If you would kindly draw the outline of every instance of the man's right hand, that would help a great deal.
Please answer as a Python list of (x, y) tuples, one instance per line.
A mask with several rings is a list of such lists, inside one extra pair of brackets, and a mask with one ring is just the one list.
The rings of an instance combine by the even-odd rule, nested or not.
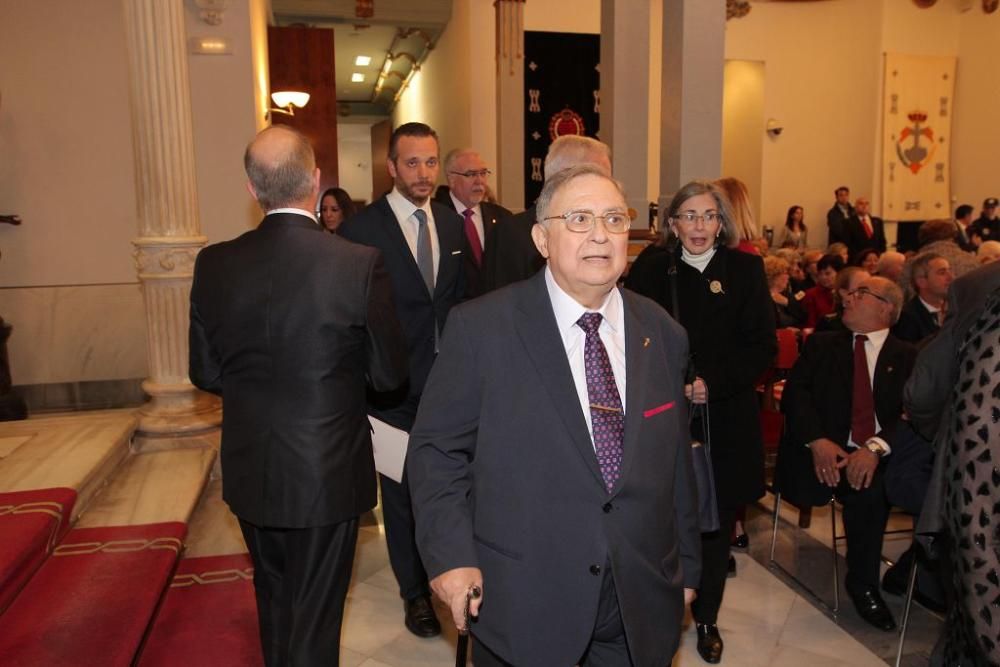
[(848, 455), (841, 447), (831, 440), (824, 438), (820, 438), (810, 442), (810, 449), (812, 453), (815, 473), (820, 482), (832, 488), (839, 484), (841, 475), (840, 470), (848, 464)]
[[(447, 603), (451, 611), (456, 628), (460, 631), (465, 629), (464, 609), (468, 592), (474, 586), (478, 586), (482, 592), (483, 584), (481, 571), (477, 568), (463, 567), (447, 571), (430, 581), (430, 585), (434, 593), (442, 600)], [(483, 598), (483, 594), (476, 599), (471, 600), (470, 607), (470, 617), (477, 617)]]

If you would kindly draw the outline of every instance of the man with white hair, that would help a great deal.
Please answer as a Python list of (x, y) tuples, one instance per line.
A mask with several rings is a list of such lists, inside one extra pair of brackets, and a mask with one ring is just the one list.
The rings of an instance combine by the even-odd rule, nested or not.
[[(535, 205), (525, 211), (495, 225), (492, 242), (485, 252), (483, 274), (483, 291), (490, 291), (532, 276), (546, 263), (536, 248), (531, 236), (531, 230), (535, 223)], [(607, 145), (593, 138), (576, 135), (559, 136), (550, 146), (544, 163), (544, 176), (547, 182), (554, 174), (570, 167), (585, 164), (593, 164), (611, 175), (611, 151)]]
[(902, 274), (906, 259), (905, 255), (893, 250), (888, 250), (879, 256), (875, 274), (881, 276), (898, 283)]

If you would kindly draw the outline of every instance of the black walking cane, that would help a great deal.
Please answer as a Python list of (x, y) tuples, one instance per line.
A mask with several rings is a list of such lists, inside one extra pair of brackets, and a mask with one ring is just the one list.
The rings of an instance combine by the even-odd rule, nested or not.
[(467, 591), (464, 609), (464, 626), (459, 632), (457, 641), (456, 660), (456, 667), (464, 667), (467, 663), (470, 622), (470, 605), (472, 600), (480, 598), (482, 593), (480, 587), (473, 586)]

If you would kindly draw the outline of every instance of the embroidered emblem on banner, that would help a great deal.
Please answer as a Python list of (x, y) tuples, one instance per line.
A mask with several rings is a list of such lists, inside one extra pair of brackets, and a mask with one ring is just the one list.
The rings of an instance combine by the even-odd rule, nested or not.
[(530, 100), (529, 105), (529, 112), (540, 112), (541, 110), (539, 101), (541, 90), (539, 89), (529, 89), (529, 96)]
[(553, 141), (559, 137), (565, 135), (585, 135), (585, 130), (584, 121), (581, 115), (567, 108), (552, 116), (549, 125), (549, 132), (550, 136)]
[(541, 158), (531, 158), (531, 180), (541, 182), (543, 181), (542, 166), (543, 162)]
[[(901, 163), (909, 169), (913, 174), (917, 174), (923, 167), (930, 163), (936, 149), (933, 129), (923, 125), (927, 119), (927, 113), (922, 111), (913, 111), (906, 116), (912, 124), (902, 129), (896, 142), (896, 151)], [(921, 139), (927, 139), (926, 145), (921, 143)]]

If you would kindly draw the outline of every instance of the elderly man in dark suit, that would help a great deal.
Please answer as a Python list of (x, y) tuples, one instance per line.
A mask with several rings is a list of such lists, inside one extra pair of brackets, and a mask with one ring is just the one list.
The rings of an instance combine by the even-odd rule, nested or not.
[(263, 653), (266, 665), (338, 665), (340, 628), (358, 530), (358, 516), (376, 504), (373, 456), (363, 397), (366, 383), (379, 390), (390, 390), (406, 381), (406, 361), (401, 330), (393, 312), (388, 278), (378, 253), (325, 233), (314, 217), (320, 175), (308, 140), (290, 128), (275, 126), (262, 131), (247, 149), (245, 159), (250, 191), (267, 214), (259, 227), (234, 240), (207, 247), (197, 257), (191, 296), (189, 377), (196, 386), (222, 396), (224, 408), (221, 453), (224, 498), (238, 519), (252, 559)]
[[(536, 210), (534, 206), (496, 225), (492, 241), (484, 257), (484, 291), (490, 291), (535, 275), (545, 264), (545, 260), (537, 249), (532, 238), (532, 230), (536, 221)], [(611, 153), (609, 145), (592, 138), (576, 135), (559, 136), (550, 146), (544, 163), (544, 176), (546, 180), (559, 171), (576, 165), (589, 164), (595, 165), (611, 175)]]
[(810, 336), (787, 381), (781, 404), (787, 419), (787, 432), (779, 457), (789, 457), (783, 469), (793, 471), (781, 477), (779, 485), (790, 490), (789, 497), (808, 498), (815, 506), (824, 503), (834, 492), (844, 505), (843, 517), (847, 541), (847, 589), (861, 618), (884, 631), (892, 630), (896, 623), (878, 591), (881, 547), (889, 512), (882, 481), (882, 458), (890, 453), (889, 443), (902, 414), (902, 388), (914, 363), (915, 349), (892, 336), (888, 330), (898, 317), (903, 298), (900, 288), (885, 278), (871, 276), (845, 299), (842, 319), (846, 331), (816, 333)]
[(470, 148), (453, 149), (445, 158), (444, 166), (448, 187), (448, 194), (440, 200), (463, 217), (464, 229), (469, 245), (469, 251), (466, 255), (466, 297), (473, 297), (485, 292), (482, 278), (484, 255), (492, 244), (496, 225), (512, 215), (509, 210), (499, 205), (486, 201), (488, 178), (492, 172), (478, 153)]
[[(371, 415), (407, 433), (412, 427), (423, 388), (437, 353), (439, 338), (450, 310), (464, 295), (464, 255), (468, 248), (461, 218), (450, 208), (430, 200), (439, 169), (439, 149), (437, 134), (424, 123), (407, 123), (398, 127), (391, 135), (387, 168), (394, 181), (393, 190), (343, 223), (339, 231), (345, 239), (377, 248), (382, 252), (391, 281), (395, 310), (405, 334), (410, 370), (409, 390), (391, 395), (370, 396), (369, 411)], [(404, 603), (404, 623), (416, 636), (429, 637), (440, 633), (440, 625), (431, 606), (427, 577), (416, 547), (406, 472), (401, 483), (380, 474), (387, 545), (391, 563)]]
[(469, 589), (480, 585), (483, 595), (471, 605), (476, 666), (629, 665), (660, 667), (669, 664), (677, 648), (684, 606), (699, 583), (700, 547), (682, 374), (688, 347), (685, 332), (656, 303), (615, 286), (626, 262), (629, 220), (623, 191), (601, 168), (586, 165), (563, 171), (547, 180), (537, 205), (538, 221), (532, 237), (548, 265), (534, 277), (461, 306), (452, 313), (439, 359), (429, 379), (411, 437), (407, 462), (417, 521), (418, 542), (437, 594), (450, 605), (456, 626), (463, 626), (463, 606)]
[(881, 218), (875, 217), (870, 214), (870, 201), (865, 197), (860, 197), (855, 201), (854, 212), (844, 223), (843, 228), (844, 235), (843, 242), (847, 244), (849, 252), (849, 257), (854, 258), (864, 249), (873, 249), (880, 253), (885, 252), (887, 245), (884, 229), (884, 224)]

